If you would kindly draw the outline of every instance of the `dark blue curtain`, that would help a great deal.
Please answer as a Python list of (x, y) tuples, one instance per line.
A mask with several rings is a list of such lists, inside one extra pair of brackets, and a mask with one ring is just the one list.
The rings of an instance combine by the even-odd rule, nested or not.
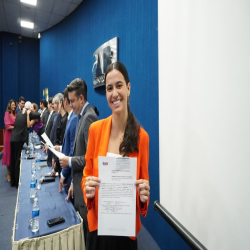
[(40, 68), (40, 49), (39, 51), (40, 42), (38, 39), (34, 39), (25, 37), (22, 37), (21, 42), (19, 42), (18, 35), (9, 33), (2, 32), (0, 38), (1, 51), (0, 58), (1, 63), (0, 66), (1, 78), (0, 82), (1, 94), (1, 114), (0, 128), (4, 128), (4, 124), (3, 119), (5, 111), (7, 104), (10, 99), (18, 100), (20, 96), (24, 96), (26, 100), (33, 102), (39, 103), (39, 88), (40, 74), (39, 76)]

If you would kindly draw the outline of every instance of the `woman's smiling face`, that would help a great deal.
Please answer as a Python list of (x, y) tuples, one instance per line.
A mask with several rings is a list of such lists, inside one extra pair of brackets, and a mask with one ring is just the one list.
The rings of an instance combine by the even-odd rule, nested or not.
[(108, 73), (106, 77), (106, 95), (108, 103), (113, 113), (124, 112), (127, 110), (128, 96), (129, 98), (130, 92), (130, 83), (126, 84), (124, 77), (121, 72), (115, 69), (114, 69)]
[(14, 102), (11, 103), (11, 108), (12, 112), (15, 111), (16, 107), (16, 103)]

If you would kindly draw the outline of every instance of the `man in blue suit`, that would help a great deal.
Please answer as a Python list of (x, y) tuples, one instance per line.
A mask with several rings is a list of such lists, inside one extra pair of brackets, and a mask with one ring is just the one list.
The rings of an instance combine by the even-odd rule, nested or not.
[[(57, 145), (54, 147), (57, 151), (61, 151), (64, 155), (68, 156), (72, 156), (73, 154), (73, 150), (75, 135), (76, 127), (77, 123), (78, 115), (74, 114), (71, 107), (70, 106), (70, 102), (68, 96), (68, 92), (67, 88), (63, 91), (64, 101), (64, 105), (65, 111), (69, 114), (63, 141), (62, 147), (61, 147)], [(68, 193), (68, 190), (71, 184), (71, 178), (72, 180), (71, 173), (71, 168), (69, 167), (65, 167), (67, 168), (62, 168), (59, 187), (59, 192), (61, 192), (63, 186), (65, 189), (66, 193)], [(59, 161), (54, 169), (56, 173), (60, 168)], [(52, 171), (53, 175), (54, 171)]]

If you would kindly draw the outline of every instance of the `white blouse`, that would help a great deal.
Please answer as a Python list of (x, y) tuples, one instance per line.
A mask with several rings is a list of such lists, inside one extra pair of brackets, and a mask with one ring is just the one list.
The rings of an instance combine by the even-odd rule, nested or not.
[(107, 155), (105, 156), (110, 157), (114, 157), (119, 158), (117, 157), (122, 157), (122, 155), (113, 153), (107, 152)]

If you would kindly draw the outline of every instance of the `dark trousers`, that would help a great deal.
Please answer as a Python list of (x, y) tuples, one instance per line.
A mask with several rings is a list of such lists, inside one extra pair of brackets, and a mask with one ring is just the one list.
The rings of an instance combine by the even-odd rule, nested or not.
[(21, 152), (23, 148), (23, 142), (11, 142), (11, 161), (10, 166), (11, 182), (11, 186), (15, 186), (18, 187), (19, 178), (20, 168), (20, 162)]
[(47, 161), (47, 165), (50, 167), (52, 167), (52, 157), (53, 153), (48, 149), (47, 153), (48, 153)]
[(86, 250), (136, 250), (138, 249), (137, 244), (137, 239), (133, 240), (128, 237), (120, 236), (98, 236), (97, 233), (97, 229), (96, 231), (90, 232), (88, 233), (86, 245)]

